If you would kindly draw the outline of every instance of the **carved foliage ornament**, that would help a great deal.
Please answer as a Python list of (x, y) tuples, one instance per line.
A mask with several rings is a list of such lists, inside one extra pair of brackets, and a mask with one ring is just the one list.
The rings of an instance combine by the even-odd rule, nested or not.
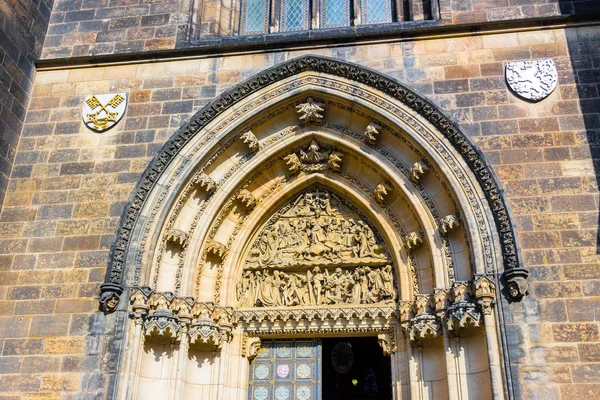
[(549, 96), (556, 87), (558, 79), (556, 67), (552, 59), (536, 59), (538, 60), (507, 62), (505, 71), (506, 80), (510, 88), (518, 95), (528, 100), (539, 101)]
[(307, 97), (306, 102), (300, 104), (296, 106), (297, 112), (299, 116), (300, 121), (305, 124), (314, 123), (319, 123), (323, 119), (324, 107), (324, 103), (316, 101), (311, 97)]
[[(198, 132), (230, 107), (245, 98), (274, 83), (305, 71), (312, 71), (342, 77), (368, 86), (381, 91), (394, 98), (425, 118), (445, 136), (463, 158), (484, 190), (494, 216), (501, 243), (505, 274), (508, 283), (520, 281), (510, 295), (517, 300), (525, 294), (526, 283), (520, 283), (528, 277), (528, 271), (521, 266), (511, 219), (507, 211), (505, 200), (487, 163), (476, 150), (468, 138), (446, 117), (432, 104), (393, 79), (386, 76), (351, 63), (319, 56), (307, 55), (277, 65), (262, 72), (225, 92), (194, 115), (189, 122), (172, 136), (153, 160), (143, 174), (134, 191), (131, 200), (125, 208), (111, 252), (109, 266), (101, 292), (106, 294), (110, 292), (118, 297), (122, 291), (125, 261), (134, 229), (143, 206), (150, 193), (162, 174), (176, 155)], [(105, 311), (111, 311), (101, 302), (101, 308)]]
[(284, 159), (291, 173), (305, 172), (307, 173), (320, 172), (329, 169), (336, 171), (340, 170), (343, 154), (332, 149), (323, 148), (324, 146), (320, 145), (313, 139), (309, 145), (305, 148), (301, 148), (296, 152), (289, 154)]
[(123, 117), (125, 113), (127, 104), (127, 93), (119, 93), (90, 95), (85, 98), (82, 109), (82, 117), (85, 124), (88, 128), (96, 132), (103, 132), (115, 126)]

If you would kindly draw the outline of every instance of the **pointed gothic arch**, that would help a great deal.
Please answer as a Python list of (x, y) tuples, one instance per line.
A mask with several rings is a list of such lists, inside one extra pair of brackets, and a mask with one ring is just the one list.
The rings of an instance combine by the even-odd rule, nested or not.
[[(231, 89), (202, 109), (166, 143), (142, 176), (121, 219), (100, 300), (104, 312), (113, 312), (124, 289), (132, 289), (119, 308), (133, 310), (134, 318), (120, 388), (123, 397), (144, 394), (139, 383), (147, 378), (139, 369), (144, 356), (139, 346), (165, 346), (178, 355), (174, 375), (164, 379), (163, 389), (183, 395), (202, 389), (186, 384), (181, 371), (191, 371), (185, 357), (192, 352), (220, 351), (212, 360), (221, 364), (251, 355), (257, 338), (286, 335), (353, 333), (378, 335), (386, 353), (392, 356), (395, 393), (424, 399), (428, 390), (440, 391), (440, 384), (450, 399), (463, 392), (478, 398), (505, 398), (511, 394), (497, 330), (502, 331), (500, 317), (492, 307), (504, 276), (510, 298), (517, 301), (525, 294), (527, 271), (521, 267), (514, 229), (501, 189), (483, 155), (436, 107), (394, 80), (357, 65), (321, 57), (305, 56), (273, 67)], [(366, 283), (370, 296), (324, 293), (326, 300), (310, 298), (310, 268), (320, 268), (359, 290), (358, 280), (379, 274), (389, 265), (393, 268), (394, 294)], [(271, 299), (268, 294), (241, 302), (239, 287), (252, 287), (245, 279), (273, 279), (276, 274), (304, 288), (293, 300)], [(450, 336), (467, 346), (488, 348), (485, 363), (461, 372), (441, 351), (421, 349), (452, 346)], [(247, 371), (245, 376), (220, 375), (211, 383), (236, 398), (245, 398)], [(293, 201), (306, 201), (306, 196), (323, 204), (335, 197), (338, 211), (309, 206), (290, 217), (283, 210), (294, 209)], [(422, 372), (446, 357), (446, 368), (442, 374), (428, 379)], [(306, 238), (287, 240), (285, 232), (306, 232)], [(300, 221), (292, 231), (284, 227), (288, 218)], [(418, 362), (411, 343), (418, 343)], [(330, 228), (332, 222), (349, 228)]]

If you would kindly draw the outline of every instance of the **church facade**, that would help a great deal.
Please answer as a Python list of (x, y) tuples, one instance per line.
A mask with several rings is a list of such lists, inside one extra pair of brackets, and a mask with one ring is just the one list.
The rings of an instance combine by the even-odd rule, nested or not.
[(594, 1), (314, 0), (10, 0), (0, 7), (1, 92), (0, 122), (0, 399), (246, 399), (250, 400), (409, 399), (600, 399), (600, 277), (597, 148), (600, 129), (600, 4)]

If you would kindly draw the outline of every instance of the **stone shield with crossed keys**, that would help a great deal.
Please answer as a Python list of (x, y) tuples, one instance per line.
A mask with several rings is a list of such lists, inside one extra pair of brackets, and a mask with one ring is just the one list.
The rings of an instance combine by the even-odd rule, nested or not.
[(86, 126), (92, 130), (98, 132), (103, 132), (115, 126), (122, 118), (125, 113), (127, 102), (127, 93), (114, 93), (110, 94), (105, 94), (91, 95), (87, 96), (83, 104), (82, 115), (83, 120)]

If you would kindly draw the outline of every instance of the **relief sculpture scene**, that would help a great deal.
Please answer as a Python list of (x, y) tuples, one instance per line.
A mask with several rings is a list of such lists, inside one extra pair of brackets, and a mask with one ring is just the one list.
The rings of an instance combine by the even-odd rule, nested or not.
[(316, 188), (299, 195), (273, 216), (260, 231), (249, 250), (241, 277), (236, 286), (239, 307), (315, 306), (337, 304), (373, 304), (394, 302), (396, 298), (394, 271), (389, 254), (381, 238), (353, 206), (343, 200), (339, 196), (321, 188)]

